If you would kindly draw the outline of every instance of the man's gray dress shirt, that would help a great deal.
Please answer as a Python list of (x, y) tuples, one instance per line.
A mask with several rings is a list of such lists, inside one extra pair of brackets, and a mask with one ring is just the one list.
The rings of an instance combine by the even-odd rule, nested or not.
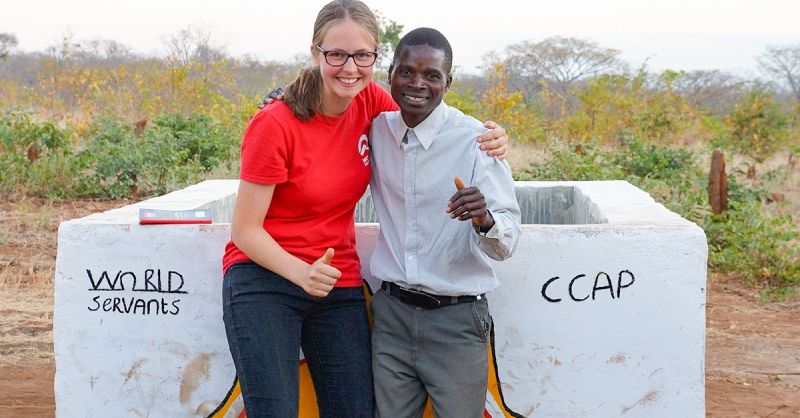
[[(408, 128), (398, 111), (381, 113), (373, 122), (370, 135), (372, 173), (370, 188), (381, 231), (369, 266), (373, 277), (406, 287), (446, 296), (477, 295), (494, 290), (499, 284), (488, 259), (502, 260), (511, 256), (520, 235), (520, 211), (515, 197), (513, 181), (508, 163), (489, 156), (478, 148), (477, 137), (486, 131), (481, 122), (442, 102), (426, 119), (414, 128)], [(485, 197), (487, 207), (494, 219), (495, 225), (485, 234), (476, 231), (472, 222), (451, 219), (445, 210), (449, 198), (457, 191), (452, 180), (458, 175), (468, 186), (477, 186)]]

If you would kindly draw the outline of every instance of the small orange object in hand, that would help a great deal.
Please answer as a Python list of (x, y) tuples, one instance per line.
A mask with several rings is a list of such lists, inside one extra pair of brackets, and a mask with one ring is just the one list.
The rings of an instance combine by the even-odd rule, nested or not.
[(462, 180), (461, 181), (460, 177), (456, 176), (454, 179), (454, 183), (458, 191), (466, 187)]
[[(454, 183), (458, 191), (466, 187), (464, 183), (459, 176), (455, 176), (454, 179)], [(480, 225), (480, 220), (476, 217), (472, 217), (472, 222), (476, 225)]]

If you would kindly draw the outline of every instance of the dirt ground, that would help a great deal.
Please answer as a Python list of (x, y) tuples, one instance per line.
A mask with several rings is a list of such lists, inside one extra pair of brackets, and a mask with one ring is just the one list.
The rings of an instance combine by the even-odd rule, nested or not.
[[(53, 384), (55, 369), (53, 360), (52, 323), (53, 284), (57, 229), (61, 221), (132, 203), (125, 201), (86, 201), (52, 202), (32, 199), (10, 203), (0, 201), (0, 417), (53, 417), (55, 412)], [(707, 312), (706, 406), (707, 417), (762, 417), (781, 418), (800, 417), (800, 302), (764, 304), (758, 301), (757, 291), (724, 277), (710, 277), (709, 282)]]

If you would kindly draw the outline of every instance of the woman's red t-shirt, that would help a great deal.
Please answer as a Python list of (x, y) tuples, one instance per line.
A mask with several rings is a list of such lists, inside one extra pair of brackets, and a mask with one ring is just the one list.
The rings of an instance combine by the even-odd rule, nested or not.
[[(307, 123), (297, 118), (285, 103), (277, 102), (263, 109), (252, 118), (245, 132), (241, 150), (241, 179), (260, 184), (276, 184), (275, 190), (263, 224), (264, 228), (286, 251), (311, 264), (322, 256), (329, 247), (336, 251), (331, 265), (343, 272), (336, 287), (356, 287), (361, 285), (360, 264), (355, 245), (354, 209), (369, 183), (370, 169), (367, 137), (372, 120), (382, 111), (396, 110), (397, 106), (386, 91), (373, 81), (356, 96), (343, 114), (335, 117), (316, 115)], [(223, 272), (234, 263), (251, 260), (229, 240), (223, 259)]]

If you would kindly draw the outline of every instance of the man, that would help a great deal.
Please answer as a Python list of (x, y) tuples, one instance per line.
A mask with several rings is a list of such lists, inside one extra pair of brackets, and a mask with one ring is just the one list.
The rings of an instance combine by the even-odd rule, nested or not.
[[(442, 98), (451, 84), (452, 50), (446, 38), (433, 28), (418, 28), (405, 35), (398, 44), (389, 73), (392, 96), (402, 110), (383, 113), (374, 120), (370, 133), (373, 170), (370, 187), (381, 230), (370, 264), (371, 275), (384, 282), (372, 301), (374, 324), (372, 342), (377, 418), (421, 417), (427, 397), (431, 398), (435, 415), (440, 418), (482, 417), (485, 405), (487, 374), (487, 343), (491, 321), (485, 294), (499, 285), (488, 259), (503, 260), (512, 254), (520, 234), (520, 213), (514, 194), (514, 183), (507, 163), (487, 156), (476, 147), (475, 138), (485, 131), (480, 122), (445, 104)], [(455, 192), (454, 177), (463, 178), (470, 185)]]

